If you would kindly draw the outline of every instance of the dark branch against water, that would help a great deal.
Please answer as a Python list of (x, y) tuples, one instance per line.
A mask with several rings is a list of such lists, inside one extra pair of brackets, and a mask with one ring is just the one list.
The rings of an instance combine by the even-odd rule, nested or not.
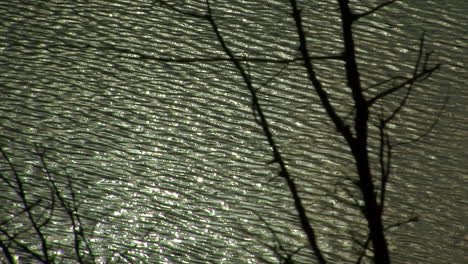
[(293, 198), (296, 210), (299, 215), (301, 226), (308, 239), (313, 252), (321, 264), (325, 264), (326, 262), (317, 242), (315, 231), (311, 225), (301, 198), (298, 192), (297, 187), (288, 170), (272, 134), (266, 117), (259, 102), (256, 90), (248, 74), (229, 48), (223, 38), (214, 19), (209, 0), (207, 0), (207, 18), (225, 54), (229, 57), (241, 76), (247, 88), (251, 94), (252, 102), (255, 110), (258, 115), (260, 124), (269, 144), (272, 149), (273, 161), (279, 164), (280, 168), (280, 172), (279, 175), (285, 179), (291, 194)]
[(353, 14), (353, 20), (357, 20), (369, 15), (370, 15), (389, 5), (394, 3), (399, 0), (391, 0), (386, 2), (385, 2), (373, 8), (366, 12), (358, 14)]
[[(16, 244), (38, 261), (44, 263), (49, 263), (51, 260), (49, 253), (50, 246), (43, 231), (43, 227), (49, 223), (52, 214), (41, 222), (40, 220), (41, 216), (38, 217), (34, 215), (32, 210), (36, 202), (31, 203), (25, 189), (24, 183), (15, 166), (14, 166), (6, 152), (0, 146), (0, 151), (4, 159), (8, 165), (14, 177), (14, 181), (10, 181), (7, 177), (2, 174), (0, 174), (1, 179), (11, 188), (15, 191), (17, 196), (20, 200), (23, 208), (35, 234), (39, 240), (39, 245), (42, 253), (38, 253), (17, 239), (16, 235), (11, 235), (9, 231), (1, 228), (0, 232), (1, 232), (10, 239), (9, 240)], [(50, 210), (54, 211), (54, 202), (52, 202)]]

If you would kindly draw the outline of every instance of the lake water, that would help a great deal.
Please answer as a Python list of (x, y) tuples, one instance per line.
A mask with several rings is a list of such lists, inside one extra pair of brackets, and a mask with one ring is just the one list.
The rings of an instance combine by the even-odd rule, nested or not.
[[(259, 263), (259, 257), (272, 255), (275, 236), (282, 240), (287, 250), (294, 251), (306, 243), (299, 226), (290, 196), (282, 179), (277, 177), (278, 167), (269, 164), (271, 152), (253, 115), (250, 95), (232, 64), (227, 61), (169, 62), (165, 59), (221, 58), (225, 56), (207, 22), (148, 1), (1, 1), (0, 6), (0, 146), (7, 152), (26, 182), (27, 193), (34, 197), (49, 199), (47, 188), (33, 144), (46, 148), (46, 159), (53, 176), (65, 191), (68, 174), (81, 202), (80, 211), (91, 236), (95, 254), (116, 263), (127, 263), (117, 254), (126, 252), (133, 263)], [(387, 231), (394, 263), (464, 263), (467, 238), (465, 226), (467, 164), (468, 98), (466, 64), (468, 57), (467, 19), (468, 5), (464, 0), (446, 1), (401, 1), (355, 24), (355, 31), (363, 83), (367, 87), (393, 76), (410, 74), (416, 58), (421, 33), (425, 30), (427, 48), (434, 51), (430, 63), (442, 63), (443, 67), (428, 80), (416, 86), (406, 108), (391, 128), (393, 143), (403, 143), (394, 149), (393, 174), (389, 184), (386, 223), (393, 224), (417, 216), (421, 220)], [(244, 63), (258, 91), (260, 100), (290, 170), (299, 186), (322, 247), (331, 263), (348, 263), (354, 260), (358, 249), (352, 238), (365, 241), (365, 224), (360, 214), (351, 204), (356, 193), (350, 179), (355, 177), (354, 164), (345, 143), (336, 134), (306, 79), (303, 67), (298, 63), (285, 64), (259, 61)], [(223, 1), (212, 2), (215, 19), (230, 48), (239, 58), (290, 59), (298, 55), (295, 29), (287, 1)], [(336, 2), (330, 1), (301, 1), (310, 49), (315, 57), (341, 52), (340, 26)], [(341, 116), (351, 116), (350, 95), (344, 84), (340, 62), (316, 61), (316, 69)], [(71, 245), (70, 227), (66, 219), (57, 216), (48, 231), (58, 245)], [(14, 213), (17, 197), (3, 181), (0, 185), (0, 220)], [(204, 14), (204, 1), (170, 1), (184, 12)], [(403, 93), (391, 97), (375, 109), (392, 109), (402, 97)], [(360, 1), (355, 11), (364, 11), (383, 1)], [(295, 258), (298, 263), (307, 263), (308, 249), (302, 249)], [(370, 139), (374, 162), (377, 154), (376, 134)], [(437, 123), (429, 133), (414, 143), (406, 143), (427, 133), (436, 119)], [(2, 160), (1, 172), (8, 176), (9, 166)], [(56, 246), (58, 253), (67, 254), (67, 247)], [(379, 88), (368, 89), (368, 95), (376, 94)]]

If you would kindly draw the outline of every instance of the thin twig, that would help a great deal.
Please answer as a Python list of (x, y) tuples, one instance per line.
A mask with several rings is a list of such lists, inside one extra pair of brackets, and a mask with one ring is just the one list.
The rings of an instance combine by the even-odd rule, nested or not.
[[(0, 239), (0, 248), (1, 248), (4, 255), (7, 260), (10, 264), (16, 264), (16, 262), (11, 251), (9, 246), (4, 243), (2, 239)], [(2, 262), (3, 264), (3, 261)]]
[(355, 21), (369, 15), (378, 11), (382, 8), (391, 4), (392, 4), (398, 0), (391, 0), (386, 2), (385, 2), (377, 6), (366, 12), (359, 14), (354, 14), (353, 16), (353, 20), (355, 20)]
[(422, 81), (428, 78), (432, 75), (432, 73), (441, 68), (441, 64), (436, 64), (436, 65), (428, 69), (426, 69), (420, 72), (416, 75), (411, 78), (407, 78), (406, 81), (403, 82), (398, 85), (391, 88), (377, 95), (372, 98), (367, 102), (368, 106), (372, 106), (377, 100), (384, 98), (384, 97), (393, 93), (403, 88), (407, 85), (410, 85), (416, 82)]
[[(368, 107), (372, 106), (376, 101), (385, 97), (386, 96), (398, 91), (403, 88), (409, 85), (408, 89), (407, 94), (401, 103), (399, 107), (395, 110), (395, 114), (390, 116), (395, 116), (398, 111), (404, 106), (411, 90), (411, 88), (414, 83), (422, 81), (430, 77), (436, 70), (440, 69), (441, 64), (436, 64), (435, 66), (428, 68), (427, 65), (430, 55), (433, 53), (431, 52), (424, 54), (424, 46), (425, 34), (423, 31), (422, 37), (421, 35), (417, 59), (415, 64), (414, 71), (411, 78), (405, 78), (405, 81), (378, 94), (369, 100), (367, 102)], [(393, 80), (397, 78), (401, 79), (401, 77), (395, 77), (389, 80)], [(424, 61), (421, 60), (425, 54)], [(423, 66), (421, 70), (420, 68), (421, 64)], [(389, 120), (390, 120), (394, 117), (390, 117)]]
[[(27, 216), (40, 242), (41, 252), (42, 250), (42, 256), (39, 254), (31, 254), (39, 261), (47, 263), (50, 262), (49, 249), (49, 245), (45, 235), (41, 229), (44, 225), (39, 224), (37, 218), (33, 214), (31, 210), (25, 210)], [(17, 170), (13, 164), (4, 150), (0, 146), (0, 150), (5, 160), (9, 166), (14, 176), (15, 180), (16, 186), (15, 190), (22, 203), (24, 209), (28, 208), (32, 208), (29, 201), (27, 195), (26, 197), (26, 192), (23, 181), (20, 176)], [(18, 241), (15, 241), (19, 246)]]
[(365, 256), (366, 256), (366, 253), (369, 247), (370, 241), (370, 236), (368, 235), (364, 244), (360, 245), (362, 246), (362, 250), (360, 254), (359, 255), (358, 259), (356, 260), (356, 264), (360, 264)]
[(87, 241), (78, 212), (78, 208), (76, 205), (76, 195), (69, 177), (68, 178), (68, 188), (71, 193), (72, 199), (71, 203), (64, 197), (62, 193), (57, 184), (53, 178), (45, 160), (45, 154), (46, 150), (39, 151), (38, 145), (36, 145), (36, 152), (39, 157), (42, 166), (44, 170), (49, 182), (51, 186), (51, 194), (55, 199), (55, 195), (59, 200), (60, 204), (65, 211), (70, 221), (71, 221), (74, 240), (74, 248), (76, 259), (79, 263), (85, 263), (84, 256), (81, 249), (81, 243), (84, 242), (87, 248), (88, 253), (91, 257), (92, 263), (95, 263), (95, 258), (92, 250), (87, 242)]
[(34, 258), (40, 262), (44, 263), (48, 263), (42, 255), (36, 252), (30, 248), (24, 243), (15, 238), (15, 236), (10, 235), (8, 232), (2, 229), (0, 229), (0, 233), (1, 233), (7, 237), (9, 241), (13, 242), (14, 243), (19, 246), (22, 250), (28, 254), (29, 254)]
[(406, 224), (413, 222), (417, 222), (419, 221), (419, 217), (417, 216), (413, 216), (415, 217), (412, 217), (407, 220), (400, 222), (396, 222), (398, 223), (391, 224), (385, 227), (385, 230), (392, 229), (390, 228), (395, 228), (403, 225)]

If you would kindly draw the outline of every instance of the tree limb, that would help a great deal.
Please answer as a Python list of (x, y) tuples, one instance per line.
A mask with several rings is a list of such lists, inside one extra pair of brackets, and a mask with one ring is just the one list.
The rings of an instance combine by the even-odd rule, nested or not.
[(280, 168), (279, 175), (285, 179), (291, 194), (293, 198), (296, 210), (299, 215), (301, 226), (308, 239), (308, 240), (313, 252), (316, 256), (321, 264), (325, 264), (326, 262), (317, 243), (316, 238), (315, 231), (311, 225), (302, 202), (302, 199), (299, 195), (297, 187), (288, 170), (271, 132), (267, 119), (262, 109), (255, 89), (249, 76), (238, 60), (236, 58), (224, 40), (213, 17), (210, 1), (206, 0), (207, 10), (207, 18), (217, 39), (226, 55), (230, 58), (235, 67), (239, 72), (246, 86), (251, 93), (252, 101), (258, 115), (260, 124), (272, 150), (273, 160), (279, 164)]
[(389, 5), (394, 3), (395, 2), (399, 0), (391, 0), (386, 2), (385, 2), (373, 8), (366, 12), (358, 14), (354, 14), (353, 16), (353, 20), (355, 21), (369, 15), (378, 11), (382, 8)]
[[(317, 77), (312, 63), (312, 57), (309, 52), (307, 47), (307, 43), (306, 34), (303, 27), (302, 22), (302, 18), (301, 11), (297, 5), (297, 1), (293, 0), (290, 0), (292, 11), (292, 15), (294, 19), (296, 27), (297, 34), (299, 39), (299, 50), (303, 58), (304, 66), (306, 69), (308, 78), (315, 90), (320, 99), (322, 105), (325, 109), (327, 114), (330, 118), (334, 124), (337, 131), (343, 135), (348, 142), (354, 142), (353, 137), (350, 128), (345, 123), (342, 119), (337, 113), (329, 99), (328, 94)], [(343, 59), (343, 56), (340, 57)]]
[[(424, 53), (424, 48), (425, 35), (424, 31), (420, 39), (420, 43), (417, 57), (412, 76), (411, 78), (403, 78), (406, 80), (401, 83), (386, 90), (378, 94), (366, 102), (369, 108), (376, 102), (384, 97), (396, 92), (405, 87), (409, 85), (408, 91), (405, 97), (397, 108), (392, 115), (388, 119), (387, 123), (402, 109), (405, 104), (411, 90), (413, 84), (417, 82), (423, 81), (431, 76), (436, 70), (440, 69), (441, 64), (437, 64), (434, 66), (428, 68), (427, 64), (432, 53), (433, 52)], [(391, 79), (397, 78), (401, 79), (401, 77), (395, 77)], [(424, 59), (422, 58), (424, 54)]]
[[(50, 261), (49, 250), (50, 247), (45, 235), (42, 230), (43, 225), (38, 222), (39, 220), (35, 217), (30, 209), (25, 211), (27, 215), (29, 221), (40, 242), (40, 247), (43, 255), (40, 259), (47, 263)], [(0, 151), (10, 168), (15, 178), (16, 188), (13, 188), (16, 192), (21, 201), (22, 205), (24, 209), (28, 208), (32, 208), (31, 206), (24, 187), (23, 181), (15, 167), (4, 150), (0, 146)], [(39, 256), (39, 254), (36, 254), (35, 257)], [(20, 245), (17, 241), (15, 242)]]
[(84, 256), (81, 249), (81, 243), (84, 242), (87, 248), (89, 254), (91, 258), (92, 263), (96, 263), (92, 250), (89, 245), (83, 229), (83, 225), (80, 218), (76, 204), (76, 196), (72, 185), (69, 176), (68, 179), (68, 188), (71, 193), (72, 198), (71, 203), (65, 198), (57, 184), (53, 178), (45, 160), (45, 154), (46, 150), (44, 148), (41, 152), (36, 144), (36, 152), (39, 157), (42, 167), (44, 170), (48, 180), (51, 186), (51, 194), (55, 201), (55, 195), (59, 201), (61, 206), (65, 211), (68, 217), (71, 222), (74, 240), (74, 248), (76, 259), (80, 264), (85, 263)]

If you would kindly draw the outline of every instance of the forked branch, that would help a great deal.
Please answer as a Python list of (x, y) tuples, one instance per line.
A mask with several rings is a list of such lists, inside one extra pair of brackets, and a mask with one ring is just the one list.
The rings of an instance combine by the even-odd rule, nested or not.
[(67, 187), (71, 194), (71, 199), (66, 198), (58, 186), (56, 182), (53, 178), (47, 164), (45, 160), (46, 149), (39, 150), (41, 149), (36, 144), (36, 152), (39, 157), (42, 167), (47, 177), (48, 182), (50, 185), (52, 195), (57, 197), (59, 201), (60, 205), (66, 213), (71, 223), (72, 227), (74, 242), (74, 252), (77, 260), (79, 264), (86, 263), (82, 249), (82, 244), (83, 242), (91, 259), (91, 263), (96, 263), (93, 251), (90, 246), (84, 230), (83, 224), (81, 220), (78, 208), (76, 196), (74, 189), (69, 176), (67, 174), (68, 182)]
[(384, 7), (394, 3), (395, 2), (399, 0), (391, 0), (386, 2), (385, 2), (373, 8), (366, 12), (358, 14), (354, 14), (353, 16), (353, 20), (355, 21), (364, 17), (372, 14), (378, 11)]
[[(0, 173), (0, 177), (8, 186), (14, 190), (20, 201), (35, 234), (39, 240), (39, 244), (42, 255), (34, 251), (25, 244), (20, 242), (15, 236), (11, 236), (6, 230), (1, 229), (0, 231), (13, 242), (22, 248), (26, 252), (32, 255), (38, 261), (46, 263), (50, 262), (49, 250), (50, 246), (43, 231), (43, 227), (49, 222), (52, 216), (52, 212), (41, 224), (40, 215), (39, 217), (33, 213), (32, 208), (34, 207), (30, 201), (25, 188), (24, 182), (16, 168), (11, 161), (7, 153), (0, 146), (0, 151), (4, 159), (10, 168), (14, 178), (11, 182), (6, 176)], [(55, 203), (54, 202), (55, 200), (53, 196), (50, 210), (53, 212)]]
[(391, 116), (390, 120), (402, 109), (405, 104), (410, 92), (412, 87), (416, 82), (420, 82), (425, 80), (431, 76), (436, 70), (440, 69), (441, 64), (437, 64), (431, 67), (428, 67), (429, 60), (432, 52), (424, 52), (425, 48), (425, 34), (423, 33), (420, 39), (420, 43), (418, 53), (418, 55), (411, 78), (397, 77), (391, 79), (404, 79), (404, 81), (378, 94), (366, 102), (369, 108), (379, 100), (400, 90), (405, 87), (408, 87), (408, 91), (407, 94), (398, 107)]

